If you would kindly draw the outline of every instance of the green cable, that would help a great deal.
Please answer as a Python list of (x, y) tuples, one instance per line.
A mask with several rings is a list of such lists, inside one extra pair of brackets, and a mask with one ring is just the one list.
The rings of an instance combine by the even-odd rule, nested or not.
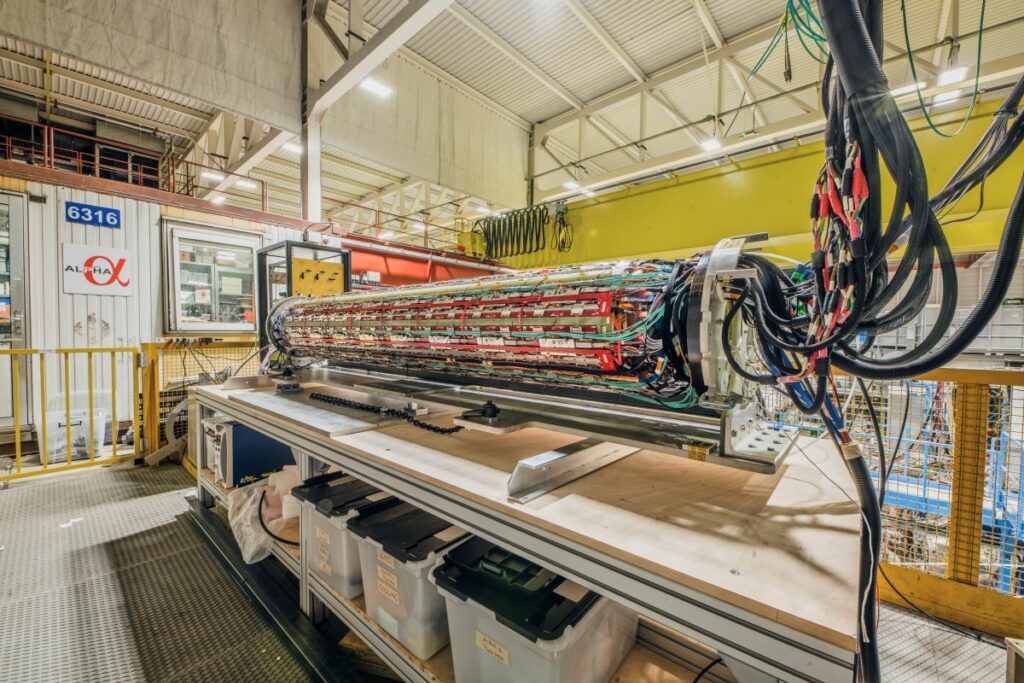
[(982, 0), (980, 12), (975, 80), (971, 102), (967, 114), (955, 132), (948, 134), (942, 131), (935, 125), (923, 100), (920, 88), (915, 87), (919, 81), (910, 40), (905, 0), (901, 0), (901, 11), (905, 44), (908, 56), (917, 97), (927, 122), (933, 132), (943, 137), (950, 138), (955, 137), (963, 131), (970, 120), (977, 102), (980, 86), (980, 77), (982, 54), (982, 41), (984, 29), (984, 22), (987, 0)]

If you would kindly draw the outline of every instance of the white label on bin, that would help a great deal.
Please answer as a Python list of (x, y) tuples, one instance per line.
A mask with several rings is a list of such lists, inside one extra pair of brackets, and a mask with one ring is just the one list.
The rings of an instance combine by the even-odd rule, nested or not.
[(377, 588), (380, 594), (392, 602), (397, 606), (400, 606), (400, 596), (398, 591), (394, 588), (384, 583), (382, 580), (378, 579)]
[(393, 588), (398, 589), (398, 583), (397, 576), (392, 572), (378, 565), (377, 570), (378, 579)]
[(366, 496), (366, 500), (372, 502), (376, 502), (390, 497), (390, 494), (382, 491)]
[(579, 603), (590, 592), (587, 588), (568, 580), (565, 580), (554, 589), (555, 594), (565, 598), (572, 602)]
[(318, 539), (323, 543), (330, 546), (330, 535), (323, 529), (319, 527), (316, 527), (316, 534)]
[(322, 545), (317, 545), (318, 553), (321, 558), (327, 559), (330, 553), (328, 548)]
[(327, 562), (320, 560), (318, 563), (318, 569), (324, 574), (328, 576), (332, 575), (331, 565)]
[(476, 630), (476, 646), (499, 661), (506, 666), (510, 666), (509, 653), (507, 649), (487, 636)]
[(394, 562), (394, 558), (387, 553), (382, 549), (378, 548), (376, 552), (378, 561), (379, 562), (387, 567), (394, 568), (395, 564)]
[(398, 620), (393, 616), (381, 607), (379, 607), (377, 611), (377, 623), (394, 638), (398, 639)]
[(448, 543), (464, 536), (467, 532), (459, 527), (453, 525), (434, 534), (434, 537), (443, 542)]

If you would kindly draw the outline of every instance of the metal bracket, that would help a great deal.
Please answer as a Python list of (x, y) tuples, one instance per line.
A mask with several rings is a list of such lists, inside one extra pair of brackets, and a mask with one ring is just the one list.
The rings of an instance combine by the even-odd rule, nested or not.
[(508, 496), (511, 501), (524, 503), (625, 457), (640, 450), (639, 448), (606, 442), (596, 439), (588, 438), (531, 457), (518, 462), (508, 482)]

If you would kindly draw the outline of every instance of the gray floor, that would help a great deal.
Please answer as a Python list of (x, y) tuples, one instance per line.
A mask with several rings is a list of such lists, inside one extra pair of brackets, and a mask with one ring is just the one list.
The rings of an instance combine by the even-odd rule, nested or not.
[(15, 484), (0, 493), (0, 682), (171, 681), (303, 681), (310, 680), (275, 630), (265, 621), (261, 609), (249, 602), (230, 574), (210, 550), (191, 521), (180, 517), (185, 510), (184, 494), (192, 482), (178, 466), (158, 468), (99, 469)]
[[(180, 517), (186, 508), (183, 496), (192, 483), (179, 467), (166, 466), (159, 468), (97, 469), (15, 484), (0, 493), (0, 682), (173, 681), (305, 681), (309, 678), (257, 607), (251, 604), (189, 520)], [(885, 681), (998, 683), (1005, 680), (1005, 650), (948, 631), (911, 612), (883, 607), (880, 638)]]

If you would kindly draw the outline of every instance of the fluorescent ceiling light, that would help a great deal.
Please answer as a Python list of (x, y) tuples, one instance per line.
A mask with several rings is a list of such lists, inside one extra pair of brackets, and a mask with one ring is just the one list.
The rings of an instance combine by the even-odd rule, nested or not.
[(590, 190), (585, 190), (584, 189), (583, 194), (588, 197), (594, 197), (596, 193)]
[(215, 204), (222, 204), (226, 201), (226, 197), (223, 195), (217, 195), (212, 197), (210, 201)]
[(713, 152), (721, 148), (722, 144), (718, 138), (710, 138), (705, 140), (700, 143), (701, 148), (706, 152)]
[(933, 105), (939, 105), (952, 102), (958, 99), (961, 95), (962, 91), (960, 89), (957, 89), (937, 94), (933, 97), (932, 102)]
[(235, 182), (235, 187), (247, 190), (254, 190), (258, 187), (256, 183), (250, 180), (244, 179), (240, 179)]
[(420, 222), (412, 222), (411, 227), (417, 230), (424, 230), (426, 227), (424, 223)]
[(360, 87), (382, 98), (388, 97), (392, 92), (393, 89), (371, 78), (366, 78), (360, 83)]
[(201, 174), (202, 177), (213, 181), (223, 181), (225, 178), (225, 176), (219, 173), (211, 171), (203, 171)]
[(891, 94), (893, 97), (897, 97), (911, 93), (918, 90), (922, 90), (927, 86), (927, 82), (919, 82), (910, 84), (891, 90)]
[(479, 206), (475, 209), (478, 213), (486, 215), (491, 213), (491, 211), (488, 207), (484, 206)]
[(968, 70), (967, 66), (958, 66), (954, 67), (950, 67), (939, 75), (937, 82), (937, 86), (943, 86), (961, 82), (966, 78)]
[(563, 187), (568, 190), (577, 190), (580, 188), (580, 184), (574, 180), (570, 180), (563, 183)]
[(302, 145), (292, 142), (287, 142), (282, 145), (282, 147), (285, 151), (297, 154), (302, 154), (303, 150)]
[(395, 235), (395, 231), (388, 230), (383, 232), (379, 235), (379, 239), (392, 239)]

